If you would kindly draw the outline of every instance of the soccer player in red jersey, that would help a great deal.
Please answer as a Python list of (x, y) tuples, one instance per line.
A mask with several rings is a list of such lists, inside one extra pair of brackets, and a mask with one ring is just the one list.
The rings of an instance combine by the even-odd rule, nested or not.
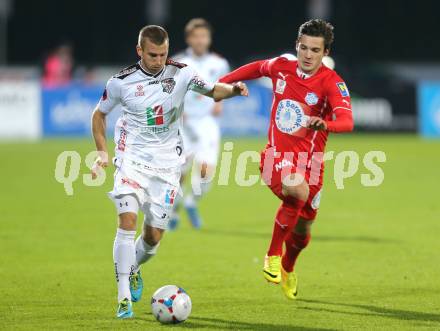
[[(353, 130), (353, 122), (350, 97), (345, 83), (337, 73), (322, 64), (323, 57), (328, 55), (334, 38), (332, 25), (320, 19), (313, 19), (300, 26), (296, 42), (297, 60), (289, 53), (272, 59), (258, 61), (245, 65), (222, 77), (219, 81), (227, 83), (258, 78), (264, 76), (269, 77), (273, 84), (273, 100), (267, 146), (261, 154), (260, 170), (264, 181), (272, 191), (282, 202), (276, 214), (271, 242), (265, 260), (263, 271), (265, 279), (276, 284), (281, 282), (283, 291), (288, 298), (293, 299), (297, 298), (297, 279), (293, 269), (298, 256), (309, 243), (311, 236), (311, 227), (319, 206), (323, 171), (323, 154), (329, 132), (348, 132)], [(283, 243), (286, 249), (283, 255)]]

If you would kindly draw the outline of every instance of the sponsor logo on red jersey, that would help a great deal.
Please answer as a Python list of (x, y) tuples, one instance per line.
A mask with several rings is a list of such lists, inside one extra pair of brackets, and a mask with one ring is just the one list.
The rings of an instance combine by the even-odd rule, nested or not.
[(286, 86), (287, 85), (285, 80), (279, 79), (277, 79), (275, 92), (281, 94), (283, 94)]
[(349, 92), (347, 87), (345, 83), (343, 82), (337, 82), (336, 84), (340, 92), (342, 97), (347, 97), (349, 96)]
[(294, 166), (293, 162), (292, 162), (288, 160), (284, 159), (275, 164), (275, 169), (276, 171), (280, 171), (282, 168), (287, 167), (287, 166), (292, 167)]
[(276, 126), (281, 132), (289, 134), (293, 134), (302, 128), (306, 126), (306, 124), (308, 117), (304, 112), (304, 111), (299, 103), (293, 100), (289, 99), (284, 99), (280, 101), (276, 110), (275, 118)]
[(317, 104), (319, 100), (318, 96), (314, 93), (312, 92), (308, 92), (305, 97), (305, 102), (310, 106), (315, 105)]

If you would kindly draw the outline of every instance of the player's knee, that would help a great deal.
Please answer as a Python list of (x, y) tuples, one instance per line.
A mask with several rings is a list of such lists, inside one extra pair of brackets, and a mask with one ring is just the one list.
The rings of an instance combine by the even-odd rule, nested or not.
[(119, 228), (124, 230), (131, 231), (136, 230), (136, 226), (137, 214), (130, 212), (124, 212), (126, 213), (119, 214), (119, 220), (118, 222)]
[(309, 187), (303, 176), (297, 174), (293, 174), (287, 179), (283, 181), (282, 191), (283, 195), (292, 197), (303, 201), (307, 201), (309, 194)]
[(118, 214), (118, 218), (119, 228), (126, 230), (133, 231), (131, 230), (136, 230), (136, 224), (137, 216), (139, 209), (139, 203), (135, 195), (131, 194), (127, 194), (125, 195), (121, 195), (113, 198), (114, 203)]
[(145, 226), (142, 235), (143, 240), (149, 245), (152, 246), (156, 246), (160, 241), (163, 235), (163, 230), (149, 226)]

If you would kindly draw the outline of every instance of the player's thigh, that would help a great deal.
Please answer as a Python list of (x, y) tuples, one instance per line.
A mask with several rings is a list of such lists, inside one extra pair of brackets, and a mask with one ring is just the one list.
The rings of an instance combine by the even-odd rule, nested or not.
[(295, 172), (282, 177), (282, 192), (284, 196), (289, 196), (303, 201), (307, 201), (309, 194), (309, 186), (306, 180), (304, 175), (300, 173)]
[(141, 184), (143, 182), (144, 176), (139, 170), (132, 166), (130, 166), (130, 162), (122, 159), (115, 159), (114, 164), (116, 168), (114, 175), (114, 183), (112, 191), (108, 192), (109, 198), (114, 202), (118, 215), (127, 212), (137, 213), (144, 198), (144, 191)]
[(173, 206), (179, 192), (180, 169), (176, 168), (166, 174), (162, 173), (158, 174), (150, 173), (146, 179), (146, 198), (142, 206), (142, 209), (144, 213), (144, 227), (149, 226), (156, 229), (166, 230), (168, 227), (169, 218), (173, 210)]
[(262, 151), (260, 163), (260, 171), (263, 180), (275, 195), (285, 202), (289, 203), (297, 199), (306, 201), (309, 193), (308, 186), (305, 176), (297, 171), (294, 161), (290, 160), (285, 160), (282, 155), (277, 155), (278, 154), (273, 148), (269, 147)]

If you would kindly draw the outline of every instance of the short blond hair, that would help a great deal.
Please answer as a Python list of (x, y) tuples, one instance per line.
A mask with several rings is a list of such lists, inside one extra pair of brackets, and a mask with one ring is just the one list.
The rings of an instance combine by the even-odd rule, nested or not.
[(153, 43), (157, 45), (161, 45), (169, 39), (167, 31), (162, 27), (157, 25), (149, 25), (142, 28), (139, 33), (138, 41), (138, 45), (142, 48), (143, 48), (143, 44), (145, 39), (147, 38)]

